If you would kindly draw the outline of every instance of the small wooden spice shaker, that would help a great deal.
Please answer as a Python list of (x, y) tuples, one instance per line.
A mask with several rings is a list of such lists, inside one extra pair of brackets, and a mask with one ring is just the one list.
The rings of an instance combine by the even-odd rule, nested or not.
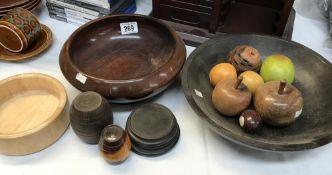
[(106, 161), (111, 164), (119, 164), (126, 160), (130, 152), (131, 146), (131, 142), (127, 133), (120, 127), (116, 125), (108, 125), (108, 126), (104, 128), (101, 134), (99, 144), (99, 149), (101, 153), (101, 154)]
[(74, 131), (79, 138), (83, 141), (89, 144), (98, 144), (98, 143), (102, 129), (106, 126), (113, 123), (113, 116), (111, 108), (109, 104), (106, 99), (96, 92), (89, 91), (80, 94), (74, 99), (70, 111), (70, 119), (71, 125)]

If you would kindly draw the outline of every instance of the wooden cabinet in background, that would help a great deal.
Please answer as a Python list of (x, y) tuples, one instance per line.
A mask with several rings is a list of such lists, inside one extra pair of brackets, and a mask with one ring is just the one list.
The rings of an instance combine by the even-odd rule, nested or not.
[(153, 10), (152, 15), (155, 17), (163, 20), (176, 29), (182, 38), (190, 45), (196, 45), (201, 43), (217, 34), (228, 33), (255, 33), (279, 36), (287, 39), (291, 39), (295, 15), (295, 11), (292, 11), (294, 0), (153, 0)]

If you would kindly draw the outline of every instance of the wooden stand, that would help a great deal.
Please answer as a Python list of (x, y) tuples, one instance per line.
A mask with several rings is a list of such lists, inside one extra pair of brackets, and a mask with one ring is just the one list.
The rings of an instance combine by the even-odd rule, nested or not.
[(293, 24), (295, 17), (295, 12), (292, 7), (294, 0), (238, 0), (234, 1), (228, 0), (216, 0), (212, 1), (200, 0), (153, 0), (153, 10), (152, 15), (163, 20), (174, 28), (185, 41), (189, 45), (197, 46), (208, 39), (218, 34), (233, 33), (257, 33), (282, 37), (290, 40), (292, 36)]

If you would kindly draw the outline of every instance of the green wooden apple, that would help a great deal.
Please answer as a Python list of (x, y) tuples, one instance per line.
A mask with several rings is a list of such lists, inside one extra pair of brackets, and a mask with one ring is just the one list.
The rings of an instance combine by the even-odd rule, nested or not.
[(260, 74), (264, 80), (266, 82), (274, 80), (286, 80), (288, 84), (292, 84), (294, 80), (295, 74), (295, 70), (294, 65), (290, 58), (284, 55), (278, 54), (269, 56), (264, 60), (260, 70)]

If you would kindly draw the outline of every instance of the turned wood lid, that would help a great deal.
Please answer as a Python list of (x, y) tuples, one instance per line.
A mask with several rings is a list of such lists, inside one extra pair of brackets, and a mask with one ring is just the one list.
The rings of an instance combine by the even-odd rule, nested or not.
[(113, 152), (119, 150), (124, 143), (126, 138), (126, 132), (120, 127), (116, 125), (107, 125), (103, 130), (100, 137), (99, 145), (99, 149), (108, 152)]
[(85, 113), (93, 113), (97, 111), (102, 106), (103, 98), (100, 94), (96, 93), (97, 92), (87, 91), (89, 92), (84, 92), (80, 94), (73, 100), (73, 105), (72, 103), (73, 108), (74, 108), (80, 112)]
[(137, 109), (133, 111), (130, 115), (130, 119), (128, 123), (129, 125), (128, 127), (137, 137), (142, 138), (148, 140), (157, 140), (168, 136), (174, 128), (176, 121), (174, 116), (170, 110), (164, 106), (154, 103), (152, 104), (144, 105)]

